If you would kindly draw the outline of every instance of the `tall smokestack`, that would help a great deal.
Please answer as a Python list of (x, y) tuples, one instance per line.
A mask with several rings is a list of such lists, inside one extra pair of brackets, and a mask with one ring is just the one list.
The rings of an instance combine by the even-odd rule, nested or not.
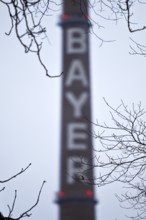
[(63, 13), (61, 23), (63, 31), (63, 70), (64, 72), (62, 82), (62, 110), (61, 139), (62, 137), (61, 146), (60, 182), (60, 190), (57, 201), (60, 206), (60, 211), (59, 220), (95, 220), (95, 199), (93, 185), (93, 169), (88, 165), (86, 163), (92, 164), (92, 150), (91, 127), (91, 112), (90, 81), (89, 58), (89, 45), (88, 34), (89, 30), (88, 11), (88, 0), (64, 0), (63, 5)]

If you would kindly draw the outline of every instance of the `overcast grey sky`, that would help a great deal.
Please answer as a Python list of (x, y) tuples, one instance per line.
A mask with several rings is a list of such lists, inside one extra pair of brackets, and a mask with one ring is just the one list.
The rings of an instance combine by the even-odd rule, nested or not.
[[(57, 220), (58, 207), (53, 202), (55, 198), (55, 194), (58, 190), (59, 184), (59, 172), (60, 130), (60, 107), (61, 79), (57, 78), (53, 79), (47, 78), (35, 55), (25, 54), (22, 48), (16, 38), (14, 32), (9, 38), (4, 34), (9, 28), (7, 11), (2, 7), (0, 10), (0, 67), (0, 146), (1, 150), (0, 171), (2, 179), (6, 178), (17, 172), (23, 167), (32, 162), (31, 168), (25, 173), (7, 184), (6, 190), (0, 194), (0, 209), (5, 215), (8, 211), (7, 204), (12, 204), (15, 189), (18, 189), (18, 196), (13, 218), (18, 216), (22, 211), (28, 208), (35, 200), (42, 181), (45, 179), (47, 182), (44, 188), (39, 205), (33, 212), (31, 220), (46, 219)], [(145, 82), (146, 80), (145, 67), (146, 58), (138, 56), (129, 56), (129, 49), (130, 40), (128, 31), (124, 21), (120, 21), (117, 25), (114, 23), (105, 23), (106, 28), (98, 30), (94, 24), (94, 31), (107, 40), (117, 40), (112, 43), (106, 43), (99, 48), (100, 43), (97, 38), (92, 32), (90, 35), (90, 56), (92, 99), (92, 108), (93, 122), (97, 117), (102, 121), (109, 120), (107, 116), (108, 110), (103, 101), (103, 96), (113, 106), (118, 106), (122, 98), (129, 106), (133, 101), (136, 105), (140, 100), (144, 108), (146, 108), (145, 91)], [(62, 71), (61, 56), (62, 45), (61, 44), (61, 32), (60, 28), (57, 24), (62, 10), (57, 13), (50, 13), (54, 15), (46, 18), (46, 24), (50, 30), (48, 47), (44, 51), (44, 58), (51, 74), (58, 74)], [(115, 197), (115, 193), (119, 193), (122, 187), (116, 184), (114, 186), (110, 186), (99, 189), (95, 186), (96, 191), (96, 195), (99, 201), (96, 211), (98, 219), (108, 220), (110, 215), (110, 220), (126, 220), (125, 215), (126, 211), (120, 208), (118, 202)], [(145, 33), (139, 33), (135, 36), (141, 40), (145, 39)]]

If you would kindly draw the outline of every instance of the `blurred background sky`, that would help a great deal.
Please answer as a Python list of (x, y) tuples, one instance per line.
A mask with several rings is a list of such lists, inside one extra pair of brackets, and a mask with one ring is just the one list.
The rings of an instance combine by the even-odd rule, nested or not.
[[(6, 8), (2, 7), (0, 9), (0, 153), (1, 157), (0, 164), (0, 179), (4, 179), (16, 173), (31, 162), (32, 166), (22, 175), (6, 184), (6, 190), (0, 193), (0, 210), (6, 215), (8, 210), (7, 204), (11, 205), (14, 197), (14, 190), (18, 189), (18, 195), (14, 212), (14, 218), (31, 206), (36, 199), (40, 187), (43, 180), (47, 181), (42, 193), (39, 205), (33, 211), (32, 220), (44, 219), (45, 220), (58, 220), (58, 207), (54, 204), (55, 194), (58, 190), (59, 186), (59, 163), (60, 141), (60, 122), (61, 90), (61, 78), (47, 78), (35, 55), (29, 54), (25, 54), (16, 37), (14, 31), (8, 38), (4, 33), (9, 30), (10, 23)], [(115, 42), (109, 43), (104, 43), (100, 48), (100, 42), (94, 33), (89, 34), (90, 40), (90, 59), (91, 81), (92, 105), (92, 119), (94, 122), (97, 118), (101, 121), (109, 122), (108, 109), (103, 100), (103, 96), (112, 106), (117, 107), (120, 103), (122, 99), (129, 107), (134, 102), (136, 106), (140, 101), (146, 110), (145, 88), (146, 76), (145, 72), (146, 58), (142, 56), (133, 56), (128, 54), (130, 50), (129, 46), (131, 42), (128, 36), (133, 36), (141, 42), (145, 39), (145, 32), (134, 35), (129, 34), (125, 21), (124, 20), (117, 23), (104, 21), (105, 28), (99, 28), (94, 23), (93, 28), (94, 32), (106, 40), (115, 40)], [(43, 57), (51, 75), (62, 73), (62, 46), (61, 29), (58, 24), (62, 10), (60, 6), (56, 11), (50, 11), (50, 16), (46, 17), (46, 23), (49, 33), (43, 52)], [(98, 220), (126, 220), (125, 214), (133, 211), (121, 209), (117, 200), (114, 194), (122, 191), (121, 185), (115, 184), (100, 188), (95, 187), (96, 193), (99, 203), (96, 209), (96, 213)], [(144, 16), (139, 8), (136, 17), (142, 21)], [(94, 147), (98, 147), (95, 140)], [(92, 16), (97, 19), (95, 15)]]

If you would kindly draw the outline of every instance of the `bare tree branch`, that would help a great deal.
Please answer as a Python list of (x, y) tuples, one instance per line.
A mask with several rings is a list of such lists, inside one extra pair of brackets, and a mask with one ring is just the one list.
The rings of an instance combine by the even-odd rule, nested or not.
[[(50, 74), (47, 67), (44, 62), (41, 53), (44, 41), (49, 38), (50, 29), (48, 30), (45, 24), (45, 20), (50, 18), (49, 17), (57, 11), (61, 9), (62, 1), (57, 2), (48, 0), (19, 0), (0, 0), (0, 3), (6, 7), (8, 12), (8, 17), (10, 21), (10, 27), (6, 34), (8, 36), (14, 31), (19, 42), (24, 49), (25, 53), (35, 53), (40, 63), (45, 70), (46, 76), (51, 77), (59, 77), (64, 73), (56, 74)], [(124, 18), (126, 21), (130, 33), (141, 32), (146, 29), (146, 25), (141, 25), (138, 21), (134, 21), (135, 17), (135, 12), (139, 5), (145, 7), (146, 3), (145, 1), (123, 0), (96, 0), (92, 1), (88, 0), (88, 4), (91, 12), (87, 19), (86, 13), (84, 9), (85, 0), (77, 0), (81, 13), (90, 23), (99, 28), (104, 28), (104, 21), (111, 21), (116, 23), (120, 20)], [(104, 42), (113, 42), (113, 40), (106, 40), (97, 33), (91, 25), (91, 32), (96, 36), (100, 43), (100, 47)]]
[(21, 214), (16, 218), (12, 218), (13, 212), (14, 210), (17, 197), (17, 190), (15, 190), (15, 194), (13, 202), (11, 208), (8, 204), (9, 213), (7, 217), (3, 216), (3, 215), (0, 211), (0, 220), (19, 220), (26, 217), (30, 217), (32, 215), (31, 212), (34, 208), (38, 205), (42, 191), (43, 188), (46, 181), (43, 181), (43, 182), (40, 189), (35, 203), (28, 209)]
[(8, 178), (4, 180), (0, 180), (1, 185), (2, 184), (7, 182), (15, 178), (25, 172), (31, 165), (31, 162), (26, 168), (22, 168), (20, 171), (20, 172), (17, 173), (9, 178)]
[[(94, 164), (91, 168), (97, 169), (98, 173), (96, 177), (92, 180), (88, 180), (87, 182), (102, 186), (116, 182), (121, 182), (126, 190), (121, 196), (116, 195), (120, 202), (126, 205), (121, 207), (129, 208), (134, 208), (138, 213), (134, 216), (129, 216), (131, 219), (136, 220), (145, 219), (146, 215), (146, 123), (145, 119), (146, 115), (146, 111), (142, 108), (141, 103), (135, 107), (134, 103), (130, 109), (126, 106), (122, 100), (121, 103), (117, 108), (112, 107), (105, 99), (106, 106), (108, 106), (111, 117), (112, 124), (108, 125), (107, 123), (99, 123), (99, 121), (93, 124), (98, 130), (98, 132), (94, 131), (92, 136), (97, 139), (97, 146), (98, 146), (95, 150), (98, 156), (93, 157)], [(87, 162), (88, 166), (91, 162)], [(129, 207), (127, 205), (127, 201), (129, 203)]]
[(24, 212), (17, 218), (14, 219), (17, 220), (18, 220), (25, 217), (30, 217), (31, 215), (31, 213), (30, 212), (38, 205), (40, 198), (43, 187), (46, 182), (47, 181), (43, 181), (43, 182), (39, 191), (36, 202), (35, 201), (34, 205), (32, 205), (29, 209)]
[[(62, 75), (64, 73), (56, 74), (58, 75), (49, 74), (48, 70), (42, 59), (41, 52), (42, 46), (44, 39), (48, 38), (47, 34), (46, 33), (46, 28), (43, 24), (43, 19), (49, 16), (50, 10), (52, 10), (50, 7), (50, 3), (54, 3), (55, 5), (54, 1), (42, 0), (34, 0), (36, 1), (30, 0), (19, 0), (21, 1), (16, 0), (8, 1), (4, 0), (0, 0), (0, 4), (1, 2), (7, 9), (11, 24), (9, 31), (5, 34), (9, 36), (12, 32), (14, 30), (18, 39), (20, 43), (23, 47), (25, 51), (25, 53), (30, 53), (28, 52), (34, 53), (36, 54), (40, 63), (44, 69), (46, 73), (46, 76), (51, 77), (58, 77)], [(58, 6), (59, 8), (59, 4), (55, 4)]]
[(137, 42), (131, 38), (130, 38), (132, 42), (134, 45), (135, 46), (130, 45), (131, 52), (129, 53), (132, 55), (141, 55), (145, 57), (146, 55), (146, 45), (142, 44), (141, 44)]

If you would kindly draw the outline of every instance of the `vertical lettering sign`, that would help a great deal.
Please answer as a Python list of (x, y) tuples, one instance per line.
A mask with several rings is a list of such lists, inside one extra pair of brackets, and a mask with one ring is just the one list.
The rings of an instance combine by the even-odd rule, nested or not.
[[(63, 56), (63, 64), (64, 72), (62, 86), (63, 91), (62, 92), (62, 135), (61, 170), (61, 190), (68, 192), (70, 194), (78, 193), (78, 195), (83, 193), (84, 190), (90, 186), (79, 184), (80, 181), (89, 179), (93, 177), (91, 168), (90, 171), (86, 164), (82, 162), (91, 160), (92, 156), (92, 145), (90, 132), (91, 128), (90, 92), (89, 64), (88, 27), (88, 23), (80, 11), (80, 15), (75, 13), (69, 15), (63, 23), (64, 34), (63, 39), (63, 49), (64, 47)], [(86, 172), (82, 173), (83, 170), (86, 170)], [(92, 189), (92, 186), (89, 187)]]
[(89, 65), (89, 56), (88, 33), (89, 25), (87, 19), (87, 0), (64, 0), (64, 14), (62, 23), (63, 33), (63, 70), (64, 72), (62, 82), (62, 116), (61, 139), (62, 137), (61, 146), (61, 181), (60, 192), (58, 201), (60, 205), (60, 220), (95, 220), (94, 206), (95, 202), (93, 191), (93, 185), (79, 183), (93, 178), (92, 170), (83, 162), (91, 162), (92, 154), (92, 145), (90, 131), (91, 131), (90, 88)]

